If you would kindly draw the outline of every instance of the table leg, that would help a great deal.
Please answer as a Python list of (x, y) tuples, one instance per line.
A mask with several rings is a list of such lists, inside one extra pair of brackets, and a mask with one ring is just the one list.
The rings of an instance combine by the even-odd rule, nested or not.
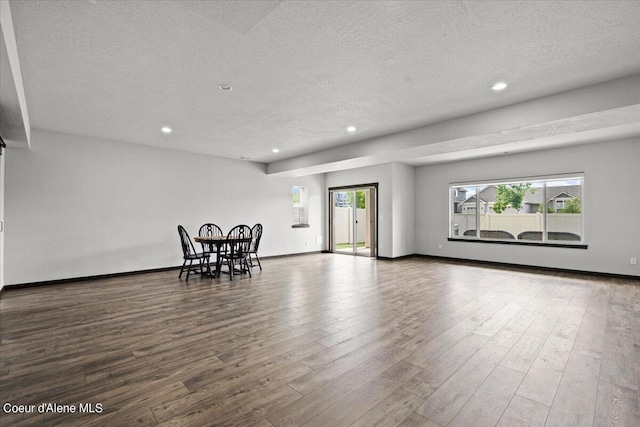
[(216, 277), (220, 277), (221, 271), (221, 246), (223, 245), (219, 244), (217, 245), (216, 246), (216, 252), (217, 256), (216, 261)]

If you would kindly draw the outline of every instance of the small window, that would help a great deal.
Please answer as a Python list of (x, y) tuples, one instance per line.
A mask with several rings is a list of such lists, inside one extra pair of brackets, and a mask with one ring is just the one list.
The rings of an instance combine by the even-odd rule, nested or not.
[(293, 195), (292, 202), (293, 200), (293, 227), (308, 227), (308, 199), (307, 188), (302, 186), (294, 186), (292, 195)]

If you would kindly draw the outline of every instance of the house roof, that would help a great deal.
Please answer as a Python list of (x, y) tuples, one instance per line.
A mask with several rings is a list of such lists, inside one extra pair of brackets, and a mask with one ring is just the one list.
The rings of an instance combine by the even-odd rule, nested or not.
[[(466, 199), (463, 203), (464, 204), (471, 203), (475, 203), (476, 199), (476, 197), (475, 195)], [(484, 204), (489, 203), (481, 197), (479, 202), (486, 203)], [(494, 200), (495, 202), (495, 199)]]
[[(550, 201), (554, 199), (562, 197), (565, 198), (579, 198), (579, 196), (573, 195), (573, 194), (562, 191), (562, 192), (555, 194), (551, 197), (548, 198), (548, 201)], [(579, 191), (579, 187), (577, 190)], [(579, 193), (575, 193), (578, 194), (580, 194)]]

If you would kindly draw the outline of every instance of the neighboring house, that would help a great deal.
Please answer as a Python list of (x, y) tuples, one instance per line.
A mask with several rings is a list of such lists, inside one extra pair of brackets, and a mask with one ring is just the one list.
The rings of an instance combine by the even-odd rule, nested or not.
[(462, 188), (456, 188), (454, 191), (456, 192), (453, 194), (454, 208), (454, 213), (462, 213), (462, 203), (466, 201), (467, 200), (467, 196), (468, 190), (464, 188), (460, 187)]
[[(461, 204), (461, 213), (466, 214), (475, 214), (477, 208), (476, 199), (475, 195), (468, 198), (465, 202)], [(480, 199), (480, 213), (487, 213), (488, 202), (481, 198)]]
[[(580, 197), (581, 188), (578, 184), (573, 186), (567, 186), (547, 187), (547, 197), (548, 207), (552, 208), (555, 212), (565, 208), (567, 202)], [(522, 209), (519, 211), (510, 207), (503, 211), (506, 213), (536, 213), (542, 211), (543, 196), (542, 189), (532, 188), (525, 193)], [(480, 201), (480, 213), (493, 213), (493, 206), (496, 200), (497, 190), (497, 186), (488, 186), (479, 193)], [(456, 213), (473, 214), (476, 212), (476, 196), (472, 195), (461, 203), (457, 202), (454, 198)], [(469, 190), (465, 190), (465, 193)]]
[(336, 192), (335, 194), (334, 192), (335, 202), (335, 206), (338, 207), (351, 207), (353, 203), (352, 204), (352, 200), (350, 200), (347, 192)]
[[(487, 187), (479, 193), (480, 203), (480, 213), (485, 213), (494, 212), (492, 207), (496, 199), (497, 189), (496, 185)], [(476, 204), (476, 196), (472, 195), (464, 201), (461, 205), (461, 213), (466, 214), (475, 214), (477, 209)]]
[(574, 196), (571, 194), (563, 191), (555, 196), (548, 200), (548, 206), (552, 207), (556, 213), (557, 212), (566, 207), (569, 201), (579, 197)]

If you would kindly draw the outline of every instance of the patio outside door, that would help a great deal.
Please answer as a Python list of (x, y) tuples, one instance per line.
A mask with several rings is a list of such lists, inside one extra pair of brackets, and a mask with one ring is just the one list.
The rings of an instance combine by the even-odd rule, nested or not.
[(344, 253), (372, 257), (376, 257), (376, 186), (362, 186), (364, 187), (330, 189), (330, 234), (331, 251), (335, 253)]

